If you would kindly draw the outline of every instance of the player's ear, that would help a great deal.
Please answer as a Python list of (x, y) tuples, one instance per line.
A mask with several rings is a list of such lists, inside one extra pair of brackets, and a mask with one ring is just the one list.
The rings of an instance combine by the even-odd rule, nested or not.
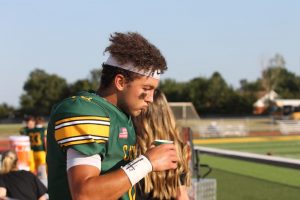
[(117, 74), (115, 77), (114, 81), (115, 87), (118, 89), (116, 90), (123, 91), (124, 89), (126, 84), (126, 80), (124, 76), (121, 74)]

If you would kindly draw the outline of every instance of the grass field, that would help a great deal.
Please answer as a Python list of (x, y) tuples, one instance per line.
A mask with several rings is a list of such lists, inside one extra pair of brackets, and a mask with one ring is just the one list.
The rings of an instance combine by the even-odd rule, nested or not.
[[(299, 199), (300, 193), (300, 171), (295, 169), (280, 167), (264, 164), (260, 164), (248, 161), (209, 155), (205, 154), (200, 154), (200, 162), (203, 164), (207, 164), (213, 168), (212, 173), (207, 177), (217, 179), (217, 200), (282, 200), (288, 199), (289, 200)], [(260, 154), (268, 154), (285, 157), (300, 159), (300, 135), (291, 135), (289, 136), (275, 136), (255, 137), (233, 138), (219, 138), (194, 140), (194, 144), (203, 146), (229, 150), (255, 153)]]
[(209, 164), (213, 169), (212, 173), (207, 178), (217, 178), (217, 199), (220, 200), (293, 200), (299, 199), (300, 193), (300, 171), (298, 170), (281, 167), (277, 167), (269, 165), (256, 163), (234, 159), (220, 157), (207, 155), (200, 155), (200, 163)]
[(240, 144), (242, 143), (235, 143), (212, 145), (201, 145), (203, 146), (219, 148), (238, 151), (255, 153), (260, 154), (271, 155), (283, 157), (293, 158), (300, 159), (300, 140), (295, 140), (297, 141), (286, 141), (266, 142), (259, 142)]
[(21, 129), (23, 125), (21, 124), (0, 124), (0, 138), (6, 138), (11, 135), (19, 135), (19, 130)]
[(267, 154), (277, 156), (293, 158), (300, 159), (300, 135), (292, 135), (290, 136), (277, 136), (259, 137), (237, 138), (212, 139), (202, 140), (197, 140), (194, 142), (201, 146), (210, 147), (231, 150), (261, 154)]

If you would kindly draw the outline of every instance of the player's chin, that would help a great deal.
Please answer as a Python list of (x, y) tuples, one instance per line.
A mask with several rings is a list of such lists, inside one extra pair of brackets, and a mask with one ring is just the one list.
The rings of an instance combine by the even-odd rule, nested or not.
[(132, 116), (135, 117), (140, 115), (142, 111), (141, 109), (137, 110), (136, 110), (131, 113)]

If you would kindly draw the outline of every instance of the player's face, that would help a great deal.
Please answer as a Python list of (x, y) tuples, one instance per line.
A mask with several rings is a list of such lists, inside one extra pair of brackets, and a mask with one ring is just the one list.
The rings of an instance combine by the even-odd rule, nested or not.
[(123, 94), (123, 99), (121, 107), (125, 112), (132, 116), (138, 116), (141, 112), (142, 110), (146, 110), (149, 104), (153, 102), (153, 100), (154, 90), (158, 87), (159, 81), (159, 80), (150, 77), (144, 76), (128, 83), (127, 82), (125, 89), (122, 94)]
[(27, 127), (30, 129), (34, 128), (35, 126), (35, 121), (33, 120), (29, 120), (27, 123)]

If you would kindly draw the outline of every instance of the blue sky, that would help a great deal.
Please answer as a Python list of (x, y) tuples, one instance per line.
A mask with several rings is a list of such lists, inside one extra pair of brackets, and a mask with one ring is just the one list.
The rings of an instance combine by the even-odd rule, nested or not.
[(187, 81), (198, 76), (209, 76), (216, 71), (220, 72), (227, 82), (237, 88), (241, 79), (255, 80), (259, 77), (265, 63), (278, 52), (285, 57), (287, 69), (299, 75), (300, 73), (300, 46), (299, 42), (300, 30), (300, 1), (292, 0), (258, 0), (244, 1), (234, 0), (186, 1), (156, 0), (148, 1), (134, 0), (120, 1), (82, 0), (62, 1), (0, 0), (0, 103), (4, 102), (15, 106), (19, 106), (19, 98), (23, 91), (22, 87), (30, 72), (36, 68), (40, 68), (49, 73), (55, 73), (65, 78), (70, 83), (82, 78), (86, 78), (90, 70), (99, 67), (106, 59), (108, 55), (103, 55), (103, 50), (108, 44), (108, 38), (111, 33), (118, 31), (136, 31), (142, 34), (160, 49), (167, 59), (169, 69), (162, 78), (172, 78), (178, 81)]

